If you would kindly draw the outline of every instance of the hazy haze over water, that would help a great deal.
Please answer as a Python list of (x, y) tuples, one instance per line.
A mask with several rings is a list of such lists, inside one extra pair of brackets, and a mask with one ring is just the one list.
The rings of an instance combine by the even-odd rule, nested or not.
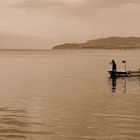
[(111, 68), (108, 64), (113, 57), (118, 64), (118, 69), (124, 69), (122, 62), (123, 58), (127, 60), (127, 68), (134, 70), (140, 68), (140, 51), (107, 51), (85, 50), (52, 50), (54, 51), (28, 52), (16, 52), (12, 51), (0, 52), (0, 75), (1, 73), (0, 83), (0, 138), (7, 140), (11, 139), (18, 140), (22, 139), (33, 140), (89, 140), (93, 139), (102, 140), (117, 140), (115, 139), (124, 140), (124, 139), (131, 140), (139, 140), (140, 134), (140, 114), (139, 110), (140, 102), (140, 77), (132, 78), (120, 78), (116, 80), (116, 85), (115, 89), (112, 89), (112, 81), (107, 72)]

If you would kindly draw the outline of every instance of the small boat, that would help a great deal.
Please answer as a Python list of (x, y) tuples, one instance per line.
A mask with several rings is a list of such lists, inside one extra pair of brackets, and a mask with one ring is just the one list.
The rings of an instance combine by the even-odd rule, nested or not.
[[(124, 63), (124, 67), (125, 71), (115, 71), (116, 69), (116, 64), (114, 60), (113, 59), (111, 63), (108, 64), (112, 64), (112, 69), (114, 69), (114, 71), (112, 70), (113, 71), (108, 71), (111, 77), (127, 77), (136, 76), (140, 76), (140, 69), (139, 69), (136, 71), (127, 71), (126, 68), (126, 60), (122, 60), (122, 63)], [(115, 69), (114, 67), (115, 64)]]
[(125, 71), (127, 72), (121, 71), (115, 71), (117, 72), (112, 71), (108, 71), (111, 77), (125, 77), (136, 76), (140, 76), (140, 70), (136, 71)]

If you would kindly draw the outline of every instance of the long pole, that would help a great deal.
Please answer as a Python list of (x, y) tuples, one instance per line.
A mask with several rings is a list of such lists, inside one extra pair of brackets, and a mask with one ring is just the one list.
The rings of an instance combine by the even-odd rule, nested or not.
[(125, 62), (125, 73), (126, 71), (126, 60)]
[(122, 63), (124, 63), (124, 68), (126, 73), (126, 60), (123, 60)]

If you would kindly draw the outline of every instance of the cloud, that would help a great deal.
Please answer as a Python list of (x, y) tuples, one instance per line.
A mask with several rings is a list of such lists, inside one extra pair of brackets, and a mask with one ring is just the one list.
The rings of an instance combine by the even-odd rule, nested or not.
[(18, 0), (18, 4), (17, 5), (22, 7), (33, 8), (54, 7), (61, 7), (65, 6), (70, 7), (82, 6), (95, 8), (103, 8), (110, 7), (114, 6), (112, 7), (118, 6), (124, 4), (140, 4), (140, 1), (138, 0)]
[(3, 31), (27, 35), (31, 35), (44, 36), (51, 42), (55, 43), (69, 42), (74, 42), (86, 40), (91, 39), (98, 37), (108, 36), (115, 35), (122, 36), (126, 35), (130, 36), (135, 35), (140, 35), (139, 29), (140, 27), (140, 22), (139, 18), (140, 10), (140, 1), (136, 0), (5, 0), (0, 2), (0, 16), (1, 20), (0, 25), (0, 32)]
[(16, 5), (17, 7), (22, 8), (32, 8), (37, 9), (50, 8), (54, 8), (63, 7), (64, 6), (66, 2), (62, 0), (56, 1), (58, 0), (19, 0), (18, 4), (17, 2)]
[(115, 8), (123, 5), (132, 4), (140, 4), (140, 1), (138, 0), (15, 0), (16, 2), (15, 4), (16, 8), (25, 9), (36, 10), (45, 11), (48, 13), (55, 15), (62, 15), (68, 17), (79, 17), (84, 16), (85, 18), (88, 14), (88, 16), (92, 15), (91, 16), (99, 10), (105, 8)]

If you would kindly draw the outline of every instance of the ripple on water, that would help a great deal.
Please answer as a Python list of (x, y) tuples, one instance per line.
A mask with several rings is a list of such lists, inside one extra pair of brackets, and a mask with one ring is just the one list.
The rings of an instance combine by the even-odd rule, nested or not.
[(42, 136), (44, 135), (49, 136), (53, 136), (54, 134), (53, 132), (49, 132), (45, 131), (45, 124), (42, 122), (38, 122), (32, 121), (32, 119), (35, 120), (33, 117), (30, 117), (26, 114), (29, 114), (23, 109), (18, 109), (4, 108), (0, 108), (0, 112), (2, 115), (0, 117), (0, 138), (9, 139), (26, 139), (31, 135)]

